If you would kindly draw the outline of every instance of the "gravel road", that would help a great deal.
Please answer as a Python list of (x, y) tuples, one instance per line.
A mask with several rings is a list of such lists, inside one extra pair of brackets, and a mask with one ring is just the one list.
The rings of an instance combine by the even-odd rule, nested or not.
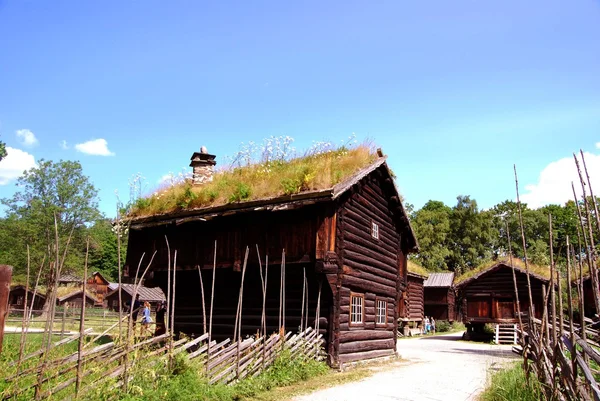
[(441, 336), (399, 340), (397, 350), (402, 359), (392, 367), (381, 371), (363, 380), (323, 390), (293, 399), (297, 401), (385, 401), (391, 400), (412, 401), (455, 401), (476, 400), (479, 393), (485, 388), (488, 372), (499, 368), (503, 365), (517, 359), (511, 352), (511, 347), (460, 341), (462, 333)]

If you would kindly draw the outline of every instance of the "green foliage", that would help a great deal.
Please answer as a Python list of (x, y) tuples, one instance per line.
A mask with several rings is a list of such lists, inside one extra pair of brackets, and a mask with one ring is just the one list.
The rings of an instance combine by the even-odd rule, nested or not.
[[(118, 393), (118, 399), (132, 401), (144, 400), (153, 401), (173, 401), (204, 400), (227, 401), (241, 400), (270, 390), (276, 387), (285, 386), (327, 373), (329, 369), (325, 363), (312, 360), (291, 359), (288, 352), (284, 352), (268, 369), (257, 377), (247, 378), (231, 386), (219, 384), (209, 384), (208, 380), (201, 374), (204, 370), (202, 364), (187, 361), (183, 355), (178, 355), (172, 369), (168, 369), (165, 363), (153, 364), (151, 361), (138, 365), (128, 394)], [(112, 385), (109, 383), (88, 394), (87, 399), (92, 400), (107, 398), (109, 393), (103, 388)], [(113, 391), (112, 396), (116, 395)]]
[(229, 198), (229, 202), (239, 202), (245, 200), (246, 200), (250, 197), (251, 193), (251, 188), (248, 184), (241, 182), (237, 182), (234, 188), (234, 189)]
[(0, 257), (0, 262), (14, 265), (16, 274), (24, 274), (27, 262), (26, 245), (30, 247), (32, 271), (36, 271), (44, 257), (47, 263), (54, 258), (55, 232), (55, 216), (61, 252), (69, 241), (69, 249), (65, 263), (65, 270), (80, 270), (83, 264), (87, 225), (101, 217), (98, 209), (97, 190), (84, 174), (80, 163), (73, 161), (62, 161), (56, 162), (40, 160), (37, 166), (26, 172), (17, 182), (18, 190), (12, 198), (5, 198), (0, 201), (7, 207), (7, 217), (0, 221), (0, 237), (4, 240)]
[[(111, 221), (107, 219), (98, 219), (88, 230), (88, 234), (90, 238), (90, 242), (89, 265), (88, 269), (90, 272), (99, 271), (107, 280), (118, 280), (118, 262), (117, 237)], [(121, 246), (121, 261), (125, 260), (127, 245), (127, 237), (123, 235)]]
[(6, 147), (4, 142), (0, 141), (0, 161), (7, 156), (7, 154)]
[(489, 387), (480, 396), (480, 401), (511, 401), (515, 400), (526, 401), (537, 401), (545, 398), (544, 397), (541, 384), (534, 375), (531, 375), (528, 383), (523, 369), (520, 363), (516, 363), (511, 367), (492, 374)]
[(465, 330), (465, 326), (461, 323), (456, 321), (451, 323), (446, 320), (440, 320), (436, 321), (436, 332), (439, 333), (456, 332), (463, 331)]

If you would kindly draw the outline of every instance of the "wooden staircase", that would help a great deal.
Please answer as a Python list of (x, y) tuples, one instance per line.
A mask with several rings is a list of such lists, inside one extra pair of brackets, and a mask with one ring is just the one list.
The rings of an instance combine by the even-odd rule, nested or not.
[(517, 344), (518, 336), (518, 324), (495, 324), (494, 331), (494, 343), (499, 344)]

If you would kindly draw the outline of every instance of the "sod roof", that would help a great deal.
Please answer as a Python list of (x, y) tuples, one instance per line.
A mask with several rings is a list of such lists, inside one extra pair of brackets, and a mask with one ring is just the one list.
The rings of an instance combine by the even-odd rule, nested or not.
[(430, 273), (423, 267), (420, 265), (410, 260), (408, 260), (407, 267), (408, 273), (414, 275), (426, 278), (428, 277)]
[[(511, 258), (505, 257), (485, 263), (472, 270), (466, 272), (455, 278), (454, 283), (455, 287), (462, 287), (482, 276), (505, 266), (512, 267), (517, 271), (526, 274), (527, 272), (525, 263), (518, 258), (512, 258), (512, 266), (511, 263)], [(528, 262), (529, 272), (531, 276), (545, 282), (549, 281), (551, 277), (551, 272), (549, 267), (536, 265)]]

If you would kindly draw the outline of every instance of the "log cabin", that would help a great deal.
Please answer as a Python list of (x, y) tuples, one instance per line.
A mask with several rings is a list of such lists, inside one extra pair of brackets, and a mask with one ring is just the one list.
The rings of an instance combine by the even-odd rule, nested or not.
[(421, 333), (425, 315), (424, 310), (424, 291), (423, 284), (428, 274), (426, 270), (412, 261), (408, 261), (407, 286), (406, 292), (402, 295), (399, 303), (400, 331), (404, 335), (411, 335)]
[(430, 273), (424, 284), (424, 305), (425, 315), (433, 317), (437, 321), (444, 321), (453, 322), (455, 319), (455, 312), (456, 308), (455, 301), (455, 290), (453, 284), (455, 274), (452, 272), (442, 273)]
[[(81, 308), (82, 304), (82, 298), (83, 294), (81, 289), (71, 292), (67, 294), (56, 298), (57, 306), (61, 306), (71, 308)], [(86, 301), (86, 307), (92, 307), (101, 305), (101, 302), (91, 294), (86, 291), (85, 297)]]
[(83, 279), (73, 274), (68, 273), (64, 273), (58, 278), (57, 282), (58, 286), (78, 286), (82, 284), (83, 280)]
[[(508, 260), (500, 260), (479, 268), (456, 279), (455, 284), (463, 322), (467, 328), (466, 337), (472, 337), (483, 332), (484, 324), (501, 325), (514, 325), (518, 324), (517, 305), (514, 288), (513, 269), (515, 274), (520, 310), (522, 314), (526, 314), (529, 309), (529, 300), (527, 280), (527, 273), (524, 265), (519, 259), (513, 259), (512, 266)], [(542, 293), (542, 286), (548, 288), (550, 277), (550, 269), (538, 266), (530, 265), (530, 277), (534, 317), (541, 318), (544, 304)]]
[[(593, 290), (593, 286), (592, 282), (591, 277), (588, 272), (587, 276), (584, 274), (583, 287), (584, 313), (585, 317), (594, 318), (597, 313)], [(579, 284), (579, 279), (573, 279), (571, 286), (576, 288)], [(589, 271), (589, 268), (586, 269)]]
[[(321, 187), (302, 184), (292, 193), (276, 193), (241, 201), (234, 196), (220, 204), (214, 202), (194, 207), (181, 207), (162, 213), (149, 213), (130, 216), (130, 229), (124, 277), (132, 282), (141, 259), (143, 265), (154, 255), (144, 286), (160, 286), (167, 294), (169, 260), (176, 265), (175, 286), (175, 331), (198, 335), (203, 329), (202, 296), (207, 310), (213, 309), (212, 335), (214, 339), (233, 337), (243, 266), (247, 266), (244, 281), (241, 327), (242, 336), (255, 334), (261, 330), (263, 273), (266, 284), (266, 323), (268, 332), (296, 331), (303, 321), (314, 328), (317, 322), (325, 340), (330, 365), (336, 367), (356, 361), (395, 355), (399, 299), (407, 287), (407, 254), (417, 251), (418, 245), (391, 173), (381, 151), (369, 153), (366, 161), (349, 172), (340, 166), (355, 162), (356, 152), (350, 151), (308, 156), (314, 160), (326, 162), (329, 180)], [(193, 179), (184, 184), (185, 190), (198, 199), (212, 195), (228, 176), (212, 176), (216, 158), (204, 149), (192, 155)], [(278, 175), (270, 174), (264, 180), (279, 180)], [(289, 181), (282, 181), (277, 187), (289, 188)], [(216, 288), (211, 306), (211, 286)], [(243, 168), (234, 172), (243, 177)], [(166, 191), (156, 196), (170, 196)]]
[[(164, 293), (160, 287), (148, 288), (140, 285), (137, 292), (140, 296), (140, 302), (149, 302), (153, 311), (155, 310), (157, 305), (162, 302), (166, 302), (166, 298)], [(134, 284), (122, 284), (121, 300), (123, 306), (123, 310), (127, 310), (131, 304), (134, 288)], [(105, 307), (106, 307), (114, 311), (119, 311), (119, 303), (118, 284), (105, 298)]]
[(86, 288), (90, 290), (95, 296), (98, 301), (102, 303), (109, 290), (109, 286), (111, 283), (99, 272), (94, 272), (87, 280)]
[(26, 286), (22, 285), (15, 285), (10, 288), (8, 300), (8, 304), (10, 309), (15, 310), (23, 310), (25, 302), (25, 295), (27, 291), (27, 308), (31, 309), (33, 305), (33, 310), (41, 310), (45, 301), (45, 296), (36, 291), (34, 301), (34, 291), (31, 289), (27, 290)]

